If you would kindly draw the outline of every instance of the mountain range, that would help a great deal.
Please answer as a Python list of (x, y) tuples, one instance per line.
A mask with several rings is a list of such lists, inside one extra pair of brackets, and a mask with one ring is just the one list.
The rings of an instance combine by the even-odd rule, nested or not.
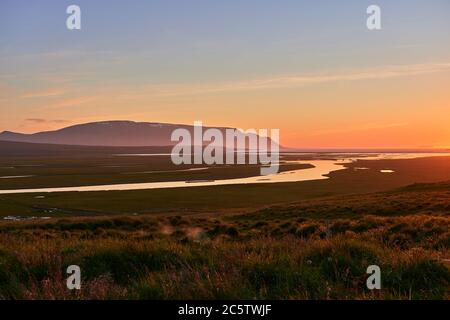
[[(47, 131), (29, 134), (6, 131), (0, 132), (0, 140), (3, 141), (51, 144), (89, 146), (110, 146), (133, 147), (158, 146), (174, 146), (177, 142), (171, 141), (171, 135), (174, 130), (180, 128), (187, 129), (193, 137), (194, 126), (175, 124), (126, 121), (125, 121), (102, 121), (75, 125), (52, 131)], [(226, 127), (214, 127), (221, 131), (225, 135)], [(210, 127), (203, 127), (204, 131)]]

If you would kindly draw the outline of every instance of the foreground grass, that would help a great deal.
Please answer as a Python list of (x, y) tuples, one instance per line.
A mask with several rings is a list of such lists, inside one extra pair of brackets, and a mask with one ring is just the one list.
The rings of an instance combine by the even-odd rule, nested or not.
[[(5, 299), (343, 299), (450, 299), (450, 183), (446, 183), (418, 184), (388, 192), (311, 199), (288, 205), (264, 208), (251, 213), (219, 215), (143, 215), (92, 217), (63, 217), (42, 221), (0, 221), (0, 298)], [(82, 271), (82, 290), (70, 291), (66, 288), (66, 267), (74, 264), (80, 266)], [(374, 264), (381, 267), (382, 290), (372, 292), (366, 288), (367, 267)]]
[[(393, 217), (368, 216), (357, 219), (296, 219), (273, 221), (258, 220), (174, 217), (127, 217), (84, 219), (67, 219), (49, 223), (9, 223), (0, 225), (0, 297), (4, 299), (286, 299), (449, 299), (450, 275), (446, 260), (449, 256), (450, 224), (448, 217), (417, 214), (413, 216)], [(80, 265), (82, 272), (82, 290), (69, 292), (65, 283), (65, 269), (72, 264)], [(382, 290), (374, 292), (366, 289), (366, 268), (373, 264), (380, 265), (382, 272)]]

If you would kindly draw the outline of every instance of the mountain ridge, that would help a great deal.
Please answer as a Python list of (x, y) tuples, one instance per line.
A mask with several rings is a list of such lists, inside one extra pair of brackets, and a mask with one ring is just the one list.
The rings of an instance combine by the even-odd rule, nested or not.
[[(187, 129), (192, 135), (194, 126), (190, 125), (153, 122), (138, 122), (127, 120), (112, 120), (110, 121), (102, 121), (77, 124), (55, 130), (45, 131), (29, 134), (20, 133), (11, 131), (4, 131), (0, 133), (0, 140), (4, 141), (34, 143), (88, 146), (112, 146), (123, 147), (172, 146), (178, 143), (171, 141), (171, 135), (174, 130), (180, 128)], [(236, 129), (229, 127), (203, 127), (204, 130), (211, 128), (219, 129), (223, 133), (228, 129)]]

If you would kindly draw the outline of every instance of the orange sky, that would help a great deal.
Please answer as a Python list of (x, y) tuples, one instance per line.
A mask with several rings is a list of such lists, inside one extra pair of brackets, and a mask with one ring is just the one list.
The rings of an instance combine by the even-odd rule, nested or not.
[[(188, 0), (187, 10), (176, 10), (164, 1), (155, 0), (151, 5), (146, 1), (136, 1), (126, 6), (116, 3), (107, 9), (93, 1), (81, 1), (80, 5), (90, 18), (80, 31), (67, 31), (61, 20), (61, 9), (51, 1), (22, 5), (11, 2), (0, 4), (0, 129), (27, 133), (56, 129), (74, 124), (107, 120), (127, 120), (192, 124), (198, 120), (209, 126), (227, 126), (245, 129), (280, 129), (281, 144), (294, 147), (323, 148), (423, 148), (450, 147), (450, 40), (450, 4), (442, 1), (412, 2), (404, 0), (394, 2), (380, 0), (384, 20), (382, 30), (372, 32), (366, 29), (366, 6), (359, 1), (342, 4), (332, 1), (313, 6), (310, 2), (293, 1), (280, 6), (274, 1), (261, 1), (257, 7), (238, 0), (222, 1), (221, 5)], [(111, 23), (119, 17), (119, 23)]]
[[(432, 64), (428, 65), (391, 66), (380, 69), (361, 70), (328, 74), (295, 76), (291, 75), (280, 78), (200, 85), (181, 85), (129, 87), (100, 87), (87, 94), (81, 89), (76, 95), (77, 89), (66, 85), (33, 92), (16, 92), (3, 100), (24, 110), (35, 110), (27, 114), (5, 114), (0, 121), (4, 129), (31, 132), (54, 129), (74, 124), (92, 121), (120, 119), (191, 124), (196, 120), (202, 120), (205, 125), (233, 126), (245, 129), (252, 128), (280, 128), (281, 144), (288, 146), (307, 147), (415, 148), (444, 147), (450, 146), (449, 106), (450, 64)], [(20, 124), (11, 126), (15, 121)]]

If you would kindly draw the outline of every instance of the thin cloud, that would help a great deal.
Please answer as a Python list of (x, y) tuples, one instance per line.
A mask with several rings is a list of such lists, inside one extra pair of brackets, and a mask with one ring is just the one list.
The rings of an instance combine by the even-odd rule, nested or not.
[(314, 136), (327, 135), (333, 134), (350, 133), (355, 132), (370, 131), (380, 129), (386, 129), (407, 126), (408, 124), (406, 123), (377, 123), (373, 124), (367, 124), (363, 126), (357, 127), (342, 128), (327, 130), (322, 130), (311, 133), (310, 136)]
[(48, 59), (46, 60), (63, 59), (67, 59), (80, 58), (84, 57), (88, 55), (91, 56), (95, 55), (102, 56), (110, 56), (114, 55), (114, 51), (103, 50), (89, 51), (79, 49), (81, 50), (60, 50), (40, 52), (31, 53), (27, 53), (16, 55), (5, 53), (7, 54), (0, 54), (0, 59), (9, 60), (14, 59), (20, 61), (37, 60)]
[(24, 120), (28, 121), (26, 122), (39, 123), (67, 123), (71, 121), (66, 120), (62, 120), (56, 119), (58, 120), (53, 120), (38, 118), (29, 118)]
[(193, 95), (212, 93), (233, 92), (288, 88), (302, 87), (302, 86), (334, 82), (345, 81), (380, 80), (398, 77), (414, 76), (446, 71), (450, 71), (450, 63), (436, 63), (433, 64), (395, 65), (369, 69), (361, 71), (351, 71), (343, 73), (314, 74), (302, 75), (285, 75), (248, 81), (240, 81), (223, 83), (208, 85), (154, 85), (146, 87), (146, 93), (151, 95), (160, 96), (170, 96)]
[(79, 106), (92, 101), (99, 97), (95, 96), (87, 96), (89, 97), (84, 97), (69, 99), (67, 99), (45, 106), (45, 109), (53, 109), (69, 107), (75, 106)]
[(62, 90), (53, 89), (51, 90), (41, 91), (33, 92), (29, 92), (22, 95), (22, 98), (42, 98), (55, 97), (63, 95), (65, 92)]

